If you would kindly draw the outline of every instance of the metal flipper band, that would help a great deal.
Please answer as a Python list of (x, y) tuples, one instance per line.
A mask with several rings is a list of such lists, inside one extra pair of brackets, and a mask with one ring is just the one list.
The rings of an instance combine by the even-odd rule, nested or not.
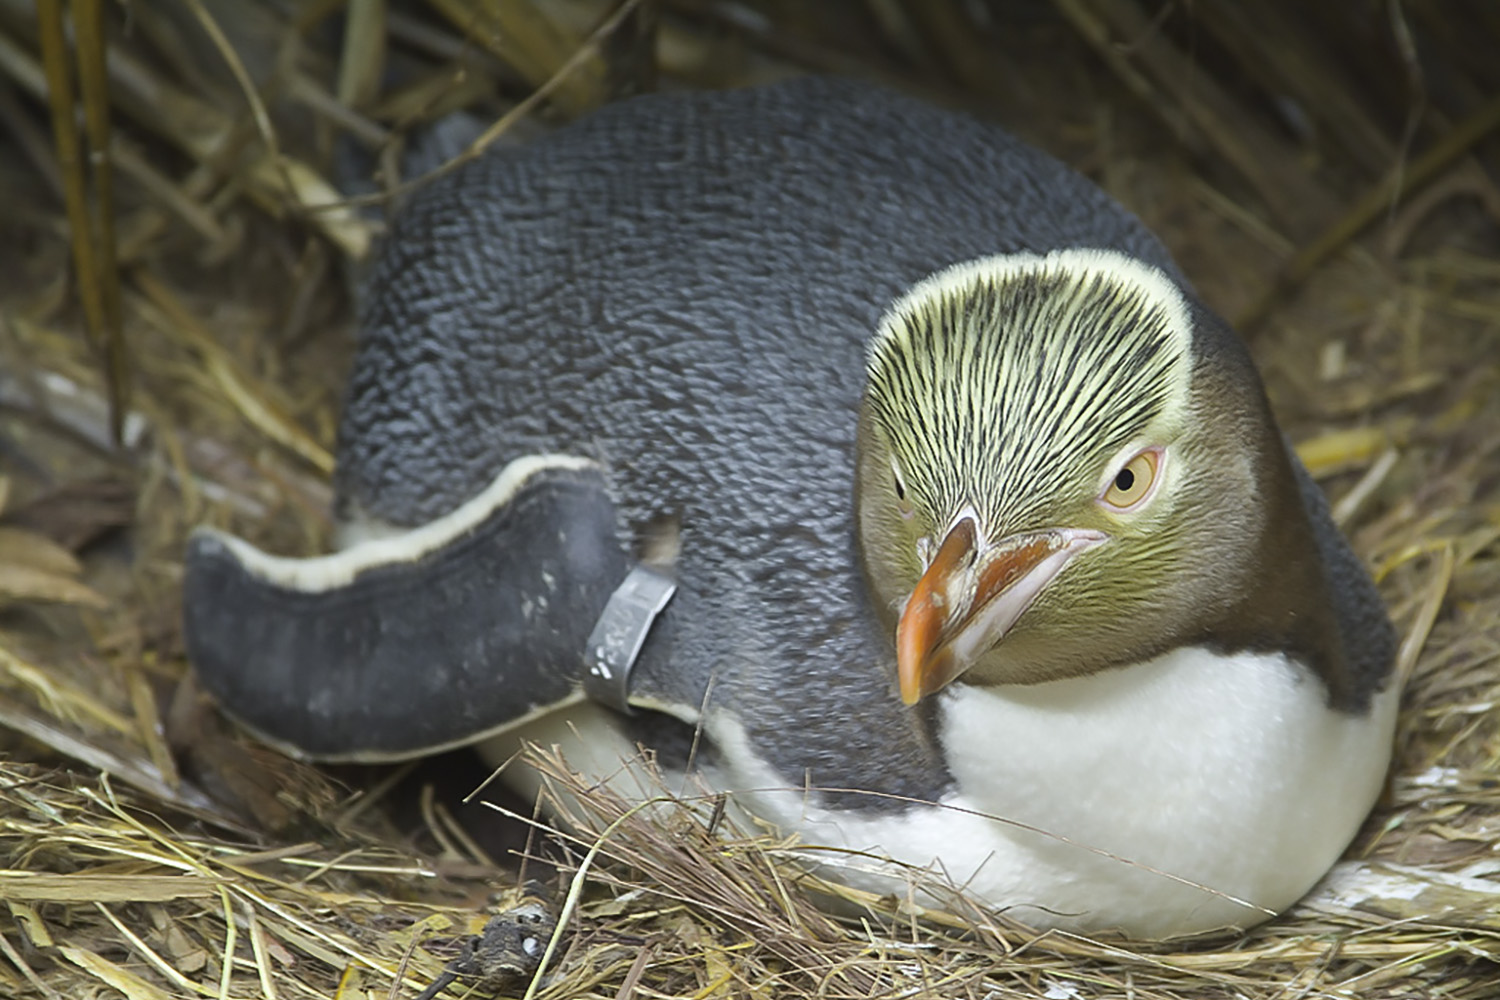
[(636, 564), (610, 597), (588, 639), (585, 656), (586, 670), (583, 689), (590, 699), (624, 712), (629, 712), (630, 675), (655, 619), (675, 593), (676, 583), (661, 572)]

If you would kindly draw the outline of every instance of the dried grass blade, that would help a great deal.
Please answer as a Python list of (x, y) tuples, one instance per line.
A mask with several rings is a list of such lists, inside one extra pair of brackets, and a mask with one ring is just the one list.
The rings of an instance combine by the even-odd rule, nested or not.
[(576, 117), (598, 105), (603, 97), (604, 68), (595, 51), (588, 53), (593, 59), (585, 66), (577, 67), (565, 75), (559, 71), (576, 56), (580, 44), (551, 20), (543, 7), (528, 0), (429, 0), (430, 4), (457, 28), (521, 73), (536, 88), (554, 77), (562, 77), (554, 89), (554, 101), (570, 117)]
[(1384, 481), (1395, 466), (1399, 458), (1399, 452), (1394, 448), (1388, 448), (1369, 468), (1356, 484), (1332, 506), (1332, 514), (1335, 524), (1343, 528), (1347, 526)]
[(375, 236), (371, 224), (359, 216), (338, 190), (307, 164), (285, 157), (260, 156), (245, 168), (252, 192), (267, 200), (268, 206), (274, 210), (280, 207), (282, 199), (289, 199), (307, 213), (312, 224), (353, 260), (359, 260), (368, 255)]
[(189, 811), (213, 815), (217, 813), (216, 804), (195, 789), (186, 786), (175, 790), (143, 762), (132, 761), (106, 750), (16, 706), (0, 700), (0, 725), (13, 730), (49, 748), (62, 757), (71, 759), (106, 774), (112, 774), (156, 799)]
[(519, 121), (523, 120), (567, 83), (579, 69), (598, 57), (604, 41), (622, 26), (644, 0), (623, 0), (620, 4), (561, 65), (534, 90), (495, 121), (460, 154), (427, 173), (379, 194), (347, 199), (343, 204), (347, 206), (382, 204), (393, 198), (401, 197), (473, 160)]
[[(1500, 884), (1486, 877), (1433, 870), (1391, 863), (1351, 862), (1338, 865), (1307, 903), (1309, 908), (1341, 915), (1355, 910), (1374, 914), (1394, 924), (1462, 927), (1500, 932)], [(1381, 957), (1410, 958), (1411, 952), (1386, 950)]]
[(1349, 73), (1317, 35), (1289, 16), (1289, 5), (1267, 2), (1248, 6), (1238, 0), (1205, 0), (1196, 4), (1190, 16), (1230, 51), (1265, 96), (1294, 101), (1327, 130), (1328, 138), (1319, 143), (1320, 147), (1334, 141), (1367, 172), (1374, 175), (1386, 167), (1396, 155), (1396, 145), (1366, 112)]
[[(274, 899), (245, 885), (228, 885), (225, 890), (231, 890), (249, 905), (259, 907), (276, 916), (290, 928), (307, 935), (333, 952), (359, 962), (388, 977), (394, 976), (395, 969), (393, 965), (360, 951), (349, 941), (337, 939), (322, 928), (294, 915), (286, 906), (280, 905)], [(308, 950), (305, 941), (298, 946)], [(232, 913), (226, 910), (231, 920)], [(420, 984), (408, 982), (413, 986)]]
[(577, 907), (587, 880), (589, 871), (599, 856), (605, 844), (613, 834), (642, 811), (672, 801), (671, 797), (657, 797), (640, 803), (627, 810), (599, 832), (571, 879), (568, 892), (558, 915), (558, 919), (541, 958), (524, 995), (523, 1000), (533, 1000), (554, 955), (566, 927)]
[(99, 903), (163, 902), (178, 899), (212, 897), (216, 887), (215, 879), (189, 873), (174, 875), (127, 875), (78, 873), (54, 874), (28, 870), (0, 869), (0, 899), (42, 902)]
[[(208, 102), (156, 76), (150, 67), (125, 49), (110, 47), (111, 97), (140, 127), (157, 134), (212, 171), (211, 177), (234, 166), (228, 160), (241, 144), (235, 121)], [(249, 194), (277, 214), (291, 201), (310, 224), (353, 259), (364, 258), (373, 242), (374, 228), (354, 211), (337, 190), (306, 163), (273, 151), (250, 156), (239, 176)], [(0, 64), (22, 87), (40, 98), (50, 96), (51, 88), (41, 66), (25, 51), (0, 32)]]
[(101, 902), (96, 901), (95, 906), (129, 943), (133, 949), (163, 976), (180, 989), (190, 993), (206, 996), (214, 996), (213, 991), (190, 980), (154, 951), (144, 940), (121, 921)]
[[(228, 67), (249, 107), (256, 129), (272, 160), (279, 164), (281, 159), (276, 132), (264, 103), (241, 58), (214, 18), (199, 0), (183, 0)], [(289, 182), (285, 186), (291, 192), (292, 186)]]
[(158, 708), (155, 694), (144, 670), (133, 661), (124, 665), (125, 681), (129, 694), (139, 740), (165, 783), (175, 789), (181, 785), (181, 779), (175, 758), (167, 744), (164, 727)]
[(220, 885), (219, 892), (225, 930), (225, 937), (220, 956), (221, 966), (218, 1000), (229, 1000), (235, 951), (237, 940), (237, 930), (234, 918), (232, 901), (227, 887)]
[(94, 693), (47, 669), (44, 665), (30, 661), (0, 644), (0, 676), (5, 676), (29, 692), (44, 709), (57, 719), (68, 721), (87, 719), (122, 735), (129, 734), (133, 727), (127, 718), (97, 698)]
[(255, 908), (248, 904), (243, 908), (251, 941), (253, 954), (262, 989), (262, 995), (268, 1000), (279, 1000), (275, 985), (275, 979), (270, 963), (264, 930), (257, 917)]
[(161, 313), (170, 333), (176, 334), (201, 355), (210, 374), (251, 425), (304, 458), (324, 474), (331, 474), (334, 464), (333, 456), (269, 401), (240, 374), (200, 322), (174, 294), (148, 271), (140, 269), (135, 272), (135, 282)]
[[(122, 173), (161, 205), (155, 207), (179, 218), (195, 231), (217, 252), (229, 241), (230, 236), (215, 214), (184, 186), (180, 187), (166, 176), (134, 147), (117, 139), (110, 148), (113, 161)], [(165, 215), (158, 215), (161, 221), (142, 234), (122, 241), (121, 258), (128, 262), (153, 238), (159, 234), (166, 221)], [(144, 227), (137, 223), (137, 230)]]
[(1338, 220), (1288, 262), (1272, 287), (1234, 322), (1237, 328), (1247, 335), (1262, 324), (1275, 306), (1302, 285), (1317, 268), (1404, 197), (1421, 188), (1491, 132), (1500, 127), (1500, 97), (1494, 97), (1453, 128), (1428, 151), (1404, 169), (1398, 169), (1355, 201)]
[(387, 29), (386, 24), (387, 0), (363, 0), (348, 5), (336, 93), (339, 101), (351, 108), (366, 108), (377, 99), (385, 64)]
[(23, 931), (30, 944), (37, 948), (50, 948), (55, 946), (55, 941), (40, 916), (33, 907), (21, 901), (12, 899), (7, 901), (7, 907), (17, 924)]
[(115, 444), (123, 443), (123, 423), (129, 406), (131, 383), (130, 353), (124, 336), (116, 237), (110, 109), (110, 90), (105, 60), (104, 19), (101, 0), (74, 0), (73, 14), (77, 51), (80, 89), (83, 102), (85, 133), (88, 139), (92, 167), (95, 223), (89, 232), (97, 245), (97, 272), (103, 309), (102, 352), (110, 404), (110, 427)]
[(1293, 232), (1305, 231), (1310, 219), (1315, 226), (1329, 198), (1316, 179), (1298, 164), (1287, 144), (1249, 116), (1211, 76), (1204, 73), (1159, 30), (1132, 0), (1052, 0), (1054, 4), (1114, 70), (1181, 138), (1204, 137), (1213, 150), (1251, 185), (1281, 226)]
[(51, 1000), (63, 1000), (61, 995), (38, 976), (20, 953), (16, 951), (6, 936), (0, 933), (0, 954), (4, 955), (41, 994)]
[(1442, 548), (1438, 566), (1417, 613), (1399, 647), (1396, 665), (1399, 679), (1403, 685), (1409, 680), (1418, 658), (1430, 635), (1439, 611), (1451, 585), (1456, 559), (1454, 548), (1451, 542)]
[(1297, 444), (1295, 450), (1307, 470), (1316, 480), (1355, 465), (1363, 464), (1390, 447), (1391, 435), (1381, 427), (1357, 427), (1330, 432)]
[(80, 947), (63, 946), (59, 949), (63, 956), (102, 982), (124, 994), (128, 1000), (172, 1000), (166, 992), (104, 958), (96, 953)]
[[(77, 23), (81, 61), (88, 63), (97, 58), (100, 64), (85, 68), (85, 114), (91, 138), (103, 138), (94, 151), (102, 161), (94, 171), (96, 183), (104, 176), (104, 189), (95, 189), (97, 212), (91, 209), (84, 153), (74, 120), (75, 102), (71, 64), (60, 0), (38, 0), (37, 17), (48, 101), (52, 118), (56, 150), (63, 177), (64, 198), (70, 228), (77, 287), (91, 341), (103, 356), (110, 393), (111, 432), (116, 442), (120, 441), (128, 381), (118, 302), (118, 276), (114, 266), (112, 203), (102, 200), (109, 195), (107, 88), (102, 91), (99, 73), (103, 54), (85, 45), (87, 15), (100, 16), (97, 6), (82, 6)], [(97, 24), (91, 41), (97, 43)]]
[[(75, 577), (82, 573), (82, 565), (72, 553), (49, 538), (25, 529), (0, 525), (0, 564), (22, 565), (34, 569), (59, 575)], [(0, 512), (4, 503), (0, 502)]]
[(19, 564), (0, 564), (0, 604), (10, 601), (57, 603), (103, 610), (110, 606), (109, 600), (85, 584), (71, 577)]
[(640, 950), (631, 964), (615, 996), (615, 1000), (632, 1000), (636, 992), (636, 988), (655, 953), (655, 947), (648, 941)]

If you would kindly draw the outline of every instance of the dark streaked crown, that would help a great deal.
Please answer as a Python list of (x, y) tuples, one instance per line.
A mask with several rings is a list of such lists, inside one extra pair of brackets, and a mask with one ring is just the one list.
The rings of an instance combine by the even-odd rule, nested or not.
[(1178, 424), (1186, 408), (1191, 367), (1190, 326), (1181, 292), (1157, 270), (1113, 251), (1069, 250), (1044, 256), (1016, 255), (988, 258), (950, 268), (918, 284), (888, 310), (870, 350), (868, 403), (915, 500), (931, 512), (952, 511), (987, 497), (990, 511), (1012, 525), (1028, 523), (1039, 509), (1094, 487), (1100, 466), (1148, 427)]

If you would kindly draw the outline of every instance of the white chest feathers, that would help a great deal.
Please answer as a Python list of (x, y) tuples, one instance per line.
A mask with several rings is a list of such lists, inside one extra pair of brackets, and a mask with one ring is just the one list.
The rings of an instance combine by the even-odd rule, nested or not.
[[(1128, 668), (1086, 678), (994, 691), (956, 684), (939, 696), (941, 737), (956, 787), (938, 804), (885, 813), (830, 809), (802, 788), (802, 780), (773, 771), (728, 713), (711, 713), (703, 726), (719, 748), (719, 764), (701, 775), (710, 787), (735, 793), (736, 802), (812, 847), (807, 854), (833, 878), (873, 891), (905, 893), (913, 883), (958, 885), (971, 897), (1035, 927), (1123, 931), (1136, 938), (1161, 938), (1259, 922), (1293, 903), (1330, 867), (1354, 835), (1383, 785), (1399, 696), (1393, 685), (1361, 716), (1329, 711), (1322, 687), (1278, 655), (1221, 655), (1189, 648)], [(645, 786), (617, 764), (635, 751), (607, 711), (584, 705), (545, 719), (518, 736), (561, 747), (572, 766), (638, 794)], [(507, 780), (525, 788), (526, 772), (512, 768)], [(490, 749), (493, 760), (508, 756), (514, 745)], [(942, 904), (941, 892), (922, 895)]]
[[(1330, 867), (1352, 838), (1383, 786), (1399, 694), (1391, 685), (1365, 715), (1349, 715), (1327, 709), (1323, 688), (1278, 655), (1224, 655), (1188, 648), (1147, 663), (1101, 675), (996, 691), (955, 684), (941, 696), (941, 736), (957, 789), (939, 804), (898, 815), (865, 815), (820, 808), (801, 793), (750, 793), (749, 807), (786, 828), (800, 830), (804, 841), (864, 850), (940, 874), (975, 897), (1033, 926), (1123, 931), (1137, 938), (1155, 938), (1257, 923), (1293, 903)], [(731, 732), (715, 732), (732, 765), (716, 778), (732, 788), (763, 788), (779, 782)], [(840, 865), (839, 878), (882, 891), (893, 889), (891, 872), (852, 862)]]

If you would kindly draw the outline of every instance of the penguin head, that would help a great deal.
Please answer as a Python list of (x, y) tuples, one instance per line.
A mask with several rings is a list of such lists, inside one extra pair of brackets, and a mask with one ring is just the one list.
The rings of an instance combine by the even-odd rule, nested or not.
[(1045, 255), (1006, 255), (958, 265), (918, 283), (888, 310), (871, 345), (860, 421), (856, 492), (858, 529), (868, 582), (894, 628), (901, 695), (910, 704), (960, 678), (979, 684), (1037, 683), (1141, 661), (1194, 639), (1215, 610), (1235, 603), (1264, 524), (1259, 477), (1268, 430), (1279, 449), (1253, 368), (1221, 377), (1194, 347), (1200, 315), (1177, 284), (1160, 270), (1113, 250), (1064, 250)]

